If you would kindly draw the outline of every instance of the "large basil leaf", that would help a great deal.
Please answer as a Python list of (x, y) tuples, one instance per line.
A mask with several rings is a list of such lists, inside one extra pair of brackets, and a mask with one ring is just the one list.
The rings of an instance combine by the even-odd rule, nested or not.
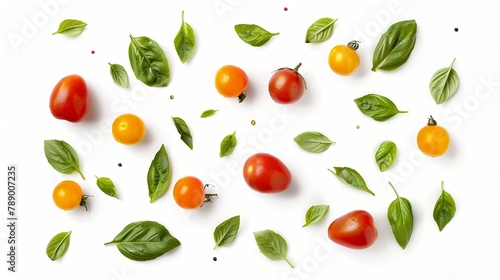
[(165, 146), (162, 144), (151, 163), (147, 176), (147, 180), (150, 200), (151, 204), (153, 202), (163, 194), (167, 190), (170, 183), (171, 174), (170, 173), (170, 165), (168, 155), (166, 151)]
[(432, 77), (429, 87), (432, 96), (437, 105), (445, 102), (449, 100), (456, 92), (458, 88), (459, 82), (459, 77), (456, 71), (453, 69), (454, 59), (449, 67), (442, 68), (435, 72)]
[(246, 43), (252, 46), (257, 46), (255, 47), (261, 46), (268, 42), (273, 36), (279, 35), (279, 32), (275, 33), (272, 33), (257, 25), (253, 24), (237, 24), (234, 28), (238, 36)]
[(105, 243), (105, 245), (115, 244), (120, 252), (126, 257), (132, 260), (139, 261), (146, 261), (154, 259), (176, 248), (181, 244), (178, 239), (172, 236), (164, 226), (154, 221), (141, 221), (131, 223), (124, 228), (112, 241)]
[(87, 25), (85, 22), (79, 20), (71, 19), (66, 19), (61, 22), (59, 26), (57, 31), (53, 32), (52, 35), (58, 34), (62, 34), (68, 36), (75, 36), (80, 34), (84, 30)]
[(195, 39), (195, 34), (193, 29), (190, 24), (186, 23), (184, 20), (184, 10), (182, 13), (182, 21), (180, 29), (174, 39), (174, 45), (177, 53), (182, 63), (184, 63), (190, 59), (194, 53), (195, 45), (196, 44)]
[(312, 205), (307, 211), (305, 217), (306, 223), (302, 226), (305, 227), (318, 222), (323, 219), (329, 210), (329, 205)]
[(193, 147), (193, 141), (191, 133), (189, 128), (187, 124), (182, 118), (178, 117), (172, 117), (172, 119), (177, 130), (181, 137), (181, 139), (192, 151)]
[(60, 259), (66, 252), (69, 246), (70, 242), (70, 236), (72, 232), (73, 231), (69, 231), (67, 232), (63, 232), (59, 233), (52, 238), (49, 242), (46, 248), (46, 253), (49, 258), (53, 261)]
[(266, 257), (271, 260), (285, 260), (293, 269), (294, 267), (286, 257), (288, 249), (287, 242), (282, 236), (275, 232), (271, 230), (263, 230), (261, 231), (253, 232), (255, 240), (260, 251)]
[(447, 224), (452, 220), (455, 214), (456, 210), (456, 206), (455, 202), (453, 198), (449, 193), (444, 190), (444, 184), (442, 181), (441, 187), (442, 191), (440, 196), (436, 202), (433, 212), (433, 217), (441, 232)]
[(325, 18), (321, 18), (314, 22), (308, 29), (306, 33), (305, 43), (318, 43), (323, 42), (327, 40), (332, 36), (334, 28), (334, 23), (338, 20), (326, 17)]
[(312, 131), (308, 131), (300, 134), (295, 137), (294, 140), (301, 148), (309, 152), (314, 153), (321, 153), (327, 150), (334, 142), (327, 137), (323, 134), (319, 132)]
[(237, 215), (226, 220), (221, 223), (215, 228), (214, 233), (214, 239), (215, 243), (214, 250), (219, 246), (227, 246), (231, 244), (235, 239), (238, 233), (240, 225), (240, 217), (241, 216)]
[(387, 216), (394, 236), (397, 242), (401, 248), (405, 249), (411, 237), (413, 229), (413, 219), (412, 206), (410, 202), (407, 198), (400, 197), (393, 185), (389, 183), (393, 189), (397, 197), (394, 201), (392, 201), (388, 208)]
[(108, 63), (110, 66), (110, 73), (114, 82), (118, 85), (124, 88), (128, 88), (129, 82), (128, 75), (125, 69), (122, 65), (118, 64), (114, 64)]
[(236, 131), (224, 137), (220, 145), (220, 150), (219, 154), (220, 158), (222, 158), (231, 154), (234, 150), (237, 144), (236, 133)]
[(376, 94), (367, 94), (367, 95), (354, 99), (354, 101), (361, 112), (366, 115), (377, 121), (381, 122), (390, 119), (399, 113), (406, 113), (409, 111), (400, 111), (397, 107), (391, 100), (386, 97)]
[(134, 37), (130, 34), (131, 42), (128, 51), (130, 63), (134, 73), (137, 79), (143, 82), (148, 86), (159, 87), (167, 86), (170, 79), (170, 71), (167, 58), (164, 52), (157, 42), (145, 36), (139, 37)]
[(355, 170), (351, 168), (347, 167), (334, 167), (334, 170), (328, 170), (331, 172), (342, 182), (356, 189), (358, 189), (369, 193), (374, 196), (376, 195), (367, 187), (367, 186), (362, 176)]
[(57, 171), (63, 174), (71, 174), (75, 172), (79, 173), (84, 180), (86, 179), (80, 169), (79, 162), (79, 158), (75, 151), (69, 144), (62, 140), (44, 140), (44, 151), (46, 158), (51, 166)]
[(378, 69), (389, 71), (395, 70), (407, 61), (416, 43), (417, 25), (415, 20), (405, 20), (407, 21), (402, 21), (392, 24), (388, 29), (381, 37), (377, 44), (373, 55), (372, 64), (372, 71), (376, 71)]
[(391, 141), (385, 141), (380, 144), (380, 145), (377, 151), (376, 150), (375, 159), (376, 161), (380, 171), (382, 172), (390, 168), (396, 159), (397, 155), (397, 147), (395, 143)]

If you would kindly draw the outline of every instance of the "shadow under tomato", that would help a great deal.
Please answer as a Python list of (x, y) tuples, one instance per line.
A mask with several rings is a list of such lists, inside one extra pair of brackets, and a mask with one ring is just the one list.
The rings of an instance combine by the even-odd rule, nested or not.
[(102, 109), (102, 104), (101, 104), (99, 99), (97, 99), (93, 89), (89, 86), (87, 86), (88, 88), (88, 93), (90, 96), (90, 100), (89, 111), (88, 111), (86, 116), (82, 119), (82, 123), (93, 123), (97, 122), (100, 118), (100, 113)]

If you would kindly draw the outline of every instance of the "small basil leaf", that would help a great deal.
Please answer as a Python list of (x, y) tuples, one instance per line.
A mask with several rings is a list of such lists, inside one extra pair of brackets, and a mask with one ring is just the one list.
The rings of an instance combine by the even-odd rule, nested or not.
[(217, 226), (214, 231), (214, 239), (215, 243), (214, 250), (219, 246), (227, 246), (231, 244), (235, 239), (238, 233), (240, 225), (240, 217), (239, 215), (230, 218), (224, 221)]
[(309, 208), (306, 213), (305, 218), (305, 223), (302, 227), (306, 227), (310, 225), (318, 222), (324, 218), (324, 217), (327, 213), (329, 209), (329, 205), (314, 205)]
[(308, 131), (309, 132), (304, 132), (296, 136), (294, 140), (301, 148), (309, 152), (314, 153), (321, 153), (327, 150), (334, 142), (320, 132)]
[(305, 39), (305, 43), (318, 43), (323, 42), (327, 40), (332, 36), (334, 28), (334, 23), (338, 20), (326, 17), (325, 17), (319, 19), (312, 24), (307, 30)]
[(128, 51), (130, 63), (133, 71), (137, 79), (149, 86), (156, 87), (162, 87), (168, 85), (170, 78), (170, 70), (167, 58), (163, 50), (157, 42), (145, 36), (139, 37), (134, 37), (130, 35), (131, 40)]
[(433, 212), (433, 217), (440, 231), (442, 231), (447, 224), (452, 220), (455, 214), (456, 210), (456, 206), (455, 202), (453, 198), (449, 193), (444, 190), (444, 184), (442, 181), (441, 187), (442, 191), (440, 196), (436, 202)]
[(79, 20), (71, 19), (66, 19), (61, 22), (59, 26), (57, 31), (53, 32), (52, 35), (58, 34), (62, 34), (68, 36), (74, 36), (78, 35), (84, 30), (87, 25), (85, 22)]
[(261, 46), (268, 42), (273, 36), (279, 35), (279, 33), (272, 33), (257, 25), (253, 24), (237, 24), (234, 28), (238, 36), (246, 43), (252, 46), (257, 46), (255, 47)]
[(289, 261), (286, 256), (288, 249), (287, 242), (282, 236), (275, 232), (271, 230), (263, 230), (261, 231), (253, 232), (255, 240), (260, 251), (266, 257), (271, 260), (284, 260), (291, 266), (289, 267), (295, 268)]
[(150, 203), (154, 202), (157, 199), (168, 189), (170, 182), (171, 175), (170, 172), (170, 164), (167, 152), (163, 143), (162, 145), (156, 154), (150, 165), (147, 176), (148, 189), (149, 191)]
[(75, 151), (69, 144), (62, 140), (44, 140), (44, 150), (46, 158), (51, 166), (57, 171), (63, 174), (71, 174), (75, 172), (79, 173), (84, 180), (86, 180), (80, 169), (79, 162), (79, 158)]
[(366, 115), (370, 117), (376, 121), (382, 122), (390, 119), (399, 113), (406, 113), (409, 111), (400, 111), (397, 107), (391, 100), (386, 97), (376, 94), (367, 94), (367, 95), (354, 99), (354, 101), (361, 112)]
[(456, 92), (458, 88), (459, 82), (459, 77), (456, 71), (453, 69), (454, 59), (449, 67), (447, 67), (440, 69), (433, 74), (429, 87), (432, 96), (437, 105), (445, 102), (449, 100)]
[(397, 242), (403, 250), (404, 250), (411, 238), (413, 228), (413, 219), (412, 206), (410, 202), (407, 198), (400, 197), (393, 185), (389, 183), (393, 189), (397, 197), (394, 201), (392, 201), (388, 208), (387, 216), (394, 236)]
[(95, 176), (97, 180), (96, 181), (97, 186), (99, 187), (102, 192), (109, 196), (116, 198), (118, 198), (117, 194), (116, 193), (116, 188), (112, 180), (108, 178), (104, 177), (99, 177)]
[(203, 111), (200, 117), (203, 118), (207, 118), (215, 115), (219, 110), (210, 109)]
[(382, 172), (390, 168), (396, 159), (397, 155), (397, 147), (395, 143), (391, 141), (386, 141), (381, 143), (377, 151), (376, 150), (375, 159), (376, 161), (380, 171)]
[(182, 21), (180, 29), (174, 39), (174, 45), (177, 53), (182, 63), (184, 63), (190, 59), (194, 53), (195, 45), (195, 34), (193, 28), (189, 24), (184, 21), (184, 10), (182, 13)]
[(181, 118), (177, 117), (172, 117), (172, 119), (177, 130), (181, 137), (181, 139), (192, 151), (193, 147), (193, 140), (188, 126), (185, 121)]
[(108, 63), (110, 66), (110, 73), (114, 82), (118, 85), (124, 88), (128, 88), (129, 82), (128, 75), (125, 69), (122, 65)]
[(332, 170), (328, 170), (331, 172), (342, 182), (356, 189), (358, 189), (369, 193), (374, 196), (376, 195), (367, 187), (367, 186), (362, 176), (355, 170), (351, 168), (347, 167), (334, 167), (334, 171)]
[(415, 20), (405, 20), (407, 21), (402, 21), (392, 24), (379, 40), (375, 48), (372, 61), (372, 71), (376, 71), (378, 69), (389, 71), (395, 70), (407, 61), (416, 43), (417, 25)]
[(222, 158), (231, 154), (234, 150), (237, 144), (236, 133), (236, 131), (224, 137), (220, 145), (220, 151), (219, 155), (221, 159)]
[(67, 251), (68, 248), (70, 243), (70, 236), (72, 232), (73, 231), (69, 231), (67, 232), (63, 232), (59, 233), (52, 238), (49, 242), (46, 248), (46, 253), (49, 258), (53, 261), (60, 259)]
[(131, 223), (124, 228), (112, 241), (105, 243), (105, 245), (115, 244), (120, 252), (126, 257), (132, 260), (139, 261), (146, 261), (154, 259), (180, 246), (179, 240), (172, 236), (164, 226), (154, 221), (140, 221)]

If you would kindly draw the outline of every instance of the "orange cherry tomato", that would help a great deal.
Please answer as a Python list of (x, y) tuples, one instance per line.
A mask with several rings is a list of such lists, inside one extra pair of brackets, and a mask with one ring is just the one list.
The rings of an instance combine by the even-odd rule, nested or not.
[(200, 208), (203, 204), (205, 202), (211, 201), (211, 196), (217, 196), (217, 194), (205, 194), (205, 186), (202, 181), (197, 178), (193, 176), (187, 176), (178, 180), (174, 186), (173, 193), (174, 199), (179, 206), (185, 209), (195, 209)]
[(333, 48), (330, 52), (328, 58), (328, 62), (331, 70), (340, 75), (346, 76), (351, 74), (355, 72), (358, 67), (360, 63), (359, 57), (356, 51), (359, 46), (359, 41), (352, 41), (345, 45), (338, 45)]
[(215, 76), (215, 85), (217, 90), (221, 95), (225, 97), (230, 98), (238, 97), (240, 104), (246, 97), (245, 93), (248, 85), (248, 77), (246, 73), (240, 68), (236, 66), (232, 65), (225, 65), (220, 68), (217, 72)]
[(146, 128), (144, 123), (141, 118), (133, 114), (128, 113), (120, 115), (116, 118), (112, 125), (112, 133), (115, 140), (120, 143), (127, 145), (131, 145), (139, 143), (144, 137), (146, 132)]
[(426, 155), (434, 157), (440, 156), (444, 154), (448, 150), (450, 143), (450, 136), (446, 129), (441, 126), (437, 125), (437, 122), (430, 116), (427, 126), (421, 128), (417, 135), (417, 144), (419, 149)]
[(86, 201), (88, 196), (83, 194), (81, 186), (77, 183), (70, 180), (66, 180), (61, 182), (54, 188), (53, 193), (53, 200), (57, 207), (61, 209), (66, 211), (75, 209), (79, 206), (84, 206), (87, 210)]

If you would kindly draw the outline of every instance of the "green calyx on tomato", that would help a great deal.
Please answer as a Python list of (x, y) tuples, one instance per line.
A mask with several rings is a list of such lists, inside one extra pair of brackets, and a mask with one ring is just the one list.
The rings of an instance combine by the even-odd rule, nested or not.
[(286, 165), (279, 159), (271, 154), (263, 153), (258, 153), (249, 157), (244, 164), (243, 173), (244, 178), (248, 186), (254, 190), (263, 193), (277, 193), (282, 192), (288, 189), (291, 183), (292, 176)]
[(74, 74), (62, 78), (56, 85), (51, 93), (49, 106), (52, 114), (55, 118), (65, 120), (71, 122), (80, 122), (87, 114), (90, 107), (90, 96), (84, 79), (78, 75)]
[(275, 71), (271, 78), (269, 82), (268, 89), (272, 99), (277, 103), (282, 104), (289, 104), (293, 103), (297, 101), (302, 97), (304, 93), (307, 88), (306, 82), (304, 78), (298, 71), (302, 64), (303, 63), (299, 63), (295, 68), (286, 68), (288, 67), (281, 68)]

